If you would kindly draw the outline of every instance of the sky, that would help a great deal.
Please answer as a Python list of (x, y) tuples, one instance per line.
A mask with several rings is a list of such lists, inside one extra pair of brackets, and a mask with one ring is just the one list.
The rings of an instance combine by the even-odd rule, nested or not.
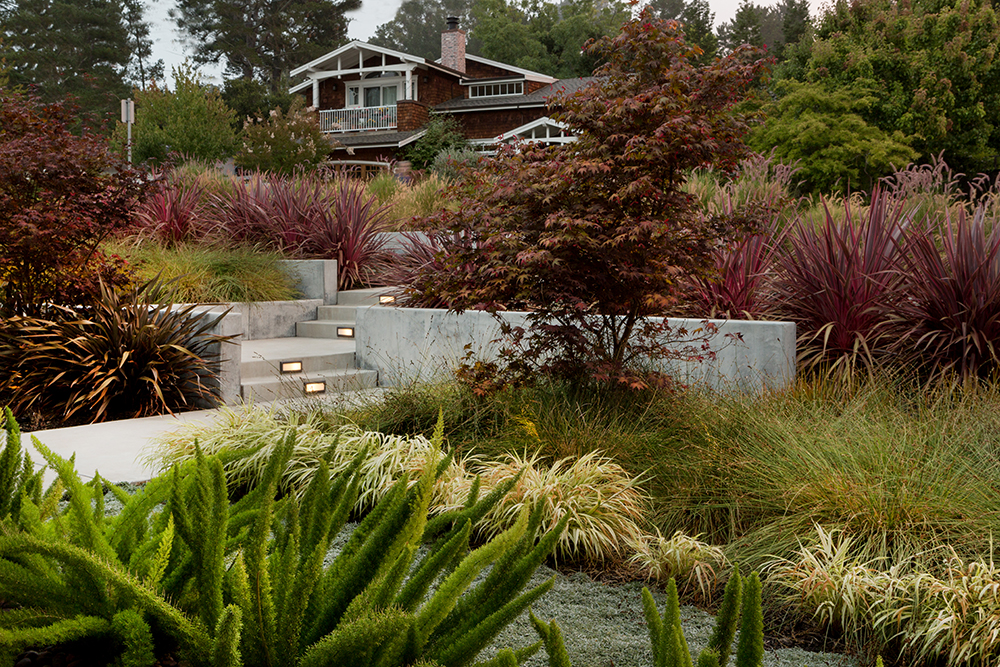
[[(149, 0), (147, 6), (148, 18), (152, 24), (151, 35), (154, 39), (153, 50), (153, 60), (161, 58), (165, 61), (168, 83), (173, 83), (170, 75), (171, 67), (181, 64), (190, 53), (185, 47), (176, 31), (174, 23), (169, 19), (168, 12), (173, 3), (160, 0)], [(347, 14), (351, 19), (348, 30), (348, 38), (364, 41), (371, 37), (378, 26), (392, 19), (402, 0), (364, 0), (362, 8)], [(715, 25), (731, 20), (736, 12), (741, 0), (716, 0), (709, 3), (715, 14)], [(200, 70), (207, 80), (222, 84), (222, 67), (206, 67)], [(824, 0), (810, 0), (811, 11), (815, 15)], [(776, 4), (777, 0), (770, 3), (765, 1), (758, 4)]]

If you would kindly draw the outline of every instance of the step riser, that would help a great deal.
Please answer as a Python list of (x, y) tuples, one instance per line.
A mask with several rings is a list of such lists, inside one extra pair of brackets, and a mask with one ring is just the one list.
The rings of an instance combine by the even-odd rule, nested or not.
[(349, 327), (353, 329), (355, 326), (355, 322), (340, 322), (325, 320), (317, 320), (315, 321), (299, 322), (296, 326), (296, 335), (300, 337), (351, 340), (350, 338), (342, 338), (337, 335), (337, 329), (341, 327)]
[(321, 306), (317, 308), (317, 320), (355, 321), (357, 306), (352, 306), (336, 305), (334, 306)]
[(350, 305), (354, 306), (361, 305), (378, 305), (380, 296), (384, 294), (388, 294), (394, 291), (390, 288), (374, 288), (370, 289), (342, 291), (338, 293), (337, 305)]
[[(324, 394), (305, 394), (303, 387), (303, 377), (293, 378), (289, 376), (284, 379), (253, 381), (245, 384), (241, 387), (243, 401), (270, 401), (282, 399), (305, 398), (312, 396), (320, 396)], [(310, 375), (308, 379), (313, 381), (326, 380), (326, 394), (363, 390), (377, 387), (377, 372), (368, 370), (357, 370), (336, 374), (322, 374)]]

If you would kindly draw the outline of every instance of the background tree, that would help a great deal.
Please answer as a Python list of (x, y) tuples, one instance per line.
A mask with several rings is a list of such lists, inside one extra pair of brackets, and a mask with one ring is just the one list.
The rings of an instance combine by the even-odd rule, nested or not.
[(129, 56), (126, 77), (131, 84), (145, 90), (148, 82), (157, 80), (162, 81), (164, 77), (164, 62), (161, 58), (152, 62), (152, 41), (149, 35), (150, 29), (150, 23), (145, 20), (144, 13), (145, 7), (142, 0), (122, 0), (123, 19), (127, 34), (127, 47)]
[(629, 6), (619, 1), (599, 3), (594, 0), (573, 0), (560, 4), (546, 2), (534, 3), (519, 3), (506, 0), (478, 0), (472, 5), (473, 33), (479, 45), (479, 54), (484, 57), (561, 78), (568, 78), (589, 75), (597, 63), (593, 52), (582, 52), (582, 47), (588, 40), (614, 34), (629, 17)]
[(891, 135), (898, 131), (923, 160), (942, 152), (949, 165), (968, 174), (991, 168), (1000, 148), (1000, 132), (994, 111), (1000, 107), (1000, 58), (996, 52), (1000, 37), (1000, 22), (988, 0), (915, 0), (906, 4), (886, 0), (839, 1), (820, 21), (805, 70), (805, 79), (832, 91), (858, 88), (870, 92), (873, 103), (859, 114), (868, 123)]
[(45, 101), (57, 101), (73, 94), (83, 112), (100, 116), (118, 112), (118, 101), (129, 93), (125, 78), (128, 59), (128, 35), (124, 24), (121, 5), (117, 0), (16, 0), (6, 11), (0, 30), (6, 49), (6, 55), (10, 68), (10, 84), (33, 87), (33, 91)]
[[(196, 70), (186, 64), (173, 69), (174, 91), (153, 84), (144, 91), (135, 90), (136, 119), (133, 129), (133, 155), (136, 162), (152, 161), (156, 163), (164, 161), (172, 151), (185, 157), (210, 161), (224, 159), (232, 155), (235, 147), (235, 133), (232, 124), (234, 113), (225, 103), (217, 89), (203, 84)], [(125, 138), (124, 126), (119, 122), (115, 132), (118, 144), (123, 146)]]
[(749, 121), (733, 109), (766, 66), (750, 46), (704, 67), (696, 64), (697, 49), (685, 42), (677, 23), (655, 19), (646, 9), (615, 36), (602, 38), (586, 47), (589, 55), (606, 62), (593, 73), (599, 77), (584, 90), (551, 101), (550, 116), (568, 125), (579, 140), (556, 148), (525, 147), (490, 162), (467, 186), (472, 193), (455, 212), (444, 212), (428, 224), (445, 229), (443, 263), (417, 280), (413, 291), (443, 298), (453, 309), (529, 309), (531, 326), (523, 359), (545, 371), (581, 381), (590, 377), (636, 380), (631, 364), (639, 352), (665, 352), (654, 337), (662, 332), (642, 318), (660, 313), (675, 300), (674, 279), (679, 271), (701, 274), (709, 270), (712, 247), (731, 230), (725, 222), (693, 215), (694, 198), (680, 190), (688, 169), (703, 166), (732, 169), (747, 150), (742, 141)]
[(718, 37), (719, 45), (723, 52), (728, 53), (745, 44), (761, 47), (765, 44), (762, 33), (763, 13), (759, 7), (749, 0), (741, 0), (734, 18), (720, 25), (718, 31)]
[(804, 35), (809, 24), (809, 9), (807, 0), (784, 0), (773, 6), (758, 5), (748, 0), (742, 0), (734, 18), (718, 27), (718, 38), (720, 46), (724, 52), (729, 52), (743, 44), (767, 47), (769, 53), (775, 56), (779, 61), (783, 59), (786, 46), (797, 43)]
[(180, 30), (187, 35), (193, 48), (195, 62), (202, 64), (224, 62), (226, 73), (247, 79), (258, 77), (276, 94), (282, 86), (282, 77), (295, 67), (307, 63), (346, 42), (348, 20), (344, 13), (361, 7), (361, 0), (178, 0), (177, 7), (170, 12)]
[(280, 89), (277, 93), (271, 92), (267, 85), (255, 79), (247, 79), (238, 78), (225, 80), (221, 94), (222, 99), (233, 112), (233, 128), (238, 131), (243, 128), (245, 123), (260, 122), (268, 118), (272, 110), (280, 110), (283, 114), (288, 112), (294, 100), (301, 97)]
[(660, 19), (677, 20), (683, 23), (686, 40), (701, 47), (704, 53), (699, 60), (703, 63), (711, 62), (718, 50), (718, 39), (714, 31), (715, 13), (711, 11), (707, 0), (652, 0), (648, 6)]
[(832, 92), (820, 84), (785, 81), (777, 87), (779, 99), (764, 109), (768, 121), (754, 130), (749, 144), (759, 152), (766, 153), (773, 149), (775, 156), (785, 163), (797, 162), (797, 177), (807, 191), (829, 192), (834, 190), (869, 191), (876, 180), (896, 167), (902, 167), (918, 156), (909, 146), (900, 132), (889, 134), (864, 120), (863, 115), (877, 101), (872, 93), (856, 87)]
[(471, 16), (471, 0), (404, 0), (397, 10), (393, 19), (379, 26), (369, 42), (376, 45), (423, 57), (432, 61), (441, 57), (441, 33), (446, 27), (446, 19), (451, 16), (458, 17), (460, 21), (459, 25), (468, 32), (467, 52), (472, 53), (480, 53), (480, 47), (476, 38)]

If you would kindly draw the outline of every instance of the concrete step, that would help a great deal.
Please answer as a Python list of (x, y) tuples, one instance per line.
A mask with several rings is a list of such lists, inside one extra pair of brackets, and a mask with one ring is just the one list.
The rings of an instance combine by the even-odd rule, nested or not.
[[(241, 388), (243, 400), (256, 402), (298, 398), (371, 389), (377, 387), (378, 372), (373, 370), (345, 369), (311, 373), (289, 374), (278, 377), (249, 379), (244, 381)], [(323, 391), (315, 393), (307, 393), (305, 389), (307, 383), (324, 383)]]
[(353, 345), (353, 337), (338, 336), (337, 328), (348, 328), (353, 331), (355, 324), (354, 319), (349, 320), (319, 320), (300, 322), (296, 323), (296, 335), (301, 338), (320, 338), (344, 341), (350, 341)]
[(380, 305), (379, 297), (384, 295), (389, 296), (396, 288), (390, 287), (379, 287), (375, 288), (348, 290), (338, 292), (337, 301), (337, 305), (348, 306), (357, 306)]
[(301, 366), (296, 372), (316, 372), (354, 368), (355, 364), (355, 343), (351, 340), (305, 339), (289, 338), (254, 340), (243, 342), (241, 352), (241, 378), (245, 380), (255, 378), (271, 378), (281, 375), (281, 362), (301, 362)]

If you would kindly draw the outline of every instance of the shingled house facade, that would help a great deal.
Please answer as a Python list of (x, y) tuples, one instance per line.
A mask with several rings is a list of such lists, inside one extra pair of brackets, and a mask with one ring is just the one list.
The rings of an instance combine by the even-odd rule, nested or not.
[(421, 138), (432, 111), (454, 115), (469, 142), (484, 146), (516, 140), (564, 143), (574, 138), (546, 115), (546, 99), (559, 90), (572, 90), (586, 83), (586, 79), (563, 80), (465, 53), (465, 32), (458, 27), (457, 19), (449, 19), (448, 29), (442, 33), (442, 58), (436, 62), (355, 40), (291, 72), (292, 78), (305, 78), (289, 90), (305, 96), (307, 103), (318, 110), (321, 127), (338, 141), (333, 158), (365, 161), (392, 159), (402, 149)]

